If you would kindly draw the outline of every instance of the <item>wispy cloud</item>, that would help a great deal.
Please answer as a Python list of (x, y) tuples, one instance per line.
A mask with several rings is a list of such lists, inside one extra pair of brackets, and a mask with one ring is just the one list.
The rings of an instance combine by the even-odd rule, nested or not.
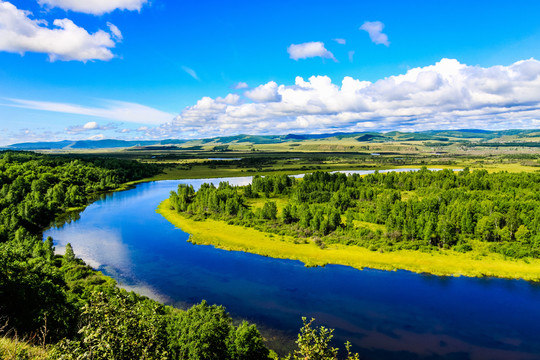
[(147, 0), (38, 0), (38, 3), (42, 6), (46, 6), (51, 8), (55, 7), (63, 9), (87, 14), (100, 15), (111, 12), (118, 9), (121, 10), (140, 11), (143, 5), (149, 1)]
[(331, 59), (337, 62), (336, 58), (334, 56), (331, 52), (326, 49), (324, 43), (320, 42), (305, 42), (307, 43), (296, 44), (292, 44), (288, 47), (287, 51), (289, 54), (290, 58), (295, 60), (311, 58), (316, 57), (326, 58)]
[(384, 25), (382, 22), (378, 21), (371, 22), (367, 21), (358, 29), (365, 31), (369, 34), (370, 39), (376, 44), (382, 44), (388, 47), (390, 43), (388, 40), (388, 36), (382, 32)]
[(9, 106), (37, 110), (91, 116), (111, 120), (126, 122), (148, 124), (162, 124), (172, 120), (174, 115), (146, 106), (139, 104), (119, 101), (107, 100), (102, 101), (104, 107), (91, 107), (74, 104), (54, 102), (39, 101), (20, 99), (5, 99), (10, 101), (10, 104), (4, 104), (4, 106)]
[(393, 76), (372, 82), (345, 77), (340, 84), (334, 84), (328, 76), (314, 76), (306, 80), (298, 76), (293, 85), (279, 85), (274, 82), (264, 84), (245, 94), (252, 102), (225, 103), (222, 98), (216, 99), (205, 97), (194, 105), (184, 109), (173, 122), (148, 129), (145, 135), (149, 137), (165, 137), (195, 138), (243, 133), (264, 134), (293, 133), (315, 133), (341, 131), (392, 130), (417, 131), (432, 129), (480, 128), (485, 129), (540, 128), (540, 62), (534, 59), (519, 61), (508, 66), (479, 67), (466, 65), (452, 59), (443, 59), (434, 65), (410, 69), (405, 74)]
[[(74, 60), (80, 61), (99, 60), (111, 60), (114, 56), (110, 49), (115, 48), (115, 42), (109, 33), (100, 30), (93, 34), (88, 33), (85, 29), (78, 26), (68, 19), (57, 19), (53, 21), (53, 27), (49, 28), (46, 20), (34, 20), (30, 18), (31, 12), (19, 9), (9, 2), (0, 1), (0, 51), (5, 51), (15, 53), (35, 52), (48, 54), (50, 61), (61, 60), (67, 61)], [(111, 24), (110, 28), (115, 39), (121, 39), (121, 34), (117, 27)]]
[(335, 42), (341, 45), (345, 45), (346, 43), (346, 39), (340, 38), (337, 38), (333, 39)]
[(122, 41), (123, 40), (123, 36), (121, 32), (118, 27), (111, 23), (112, 22), (107, 22), (107, 26), (108, 26), (114, 39), (118, 41)]
[(182, 69), (189, 75), (196, 80), (200, 81), (200, 80), (196, 72), (192, 69), (186, 66), (182, 66)]
[(249, 85), (245, 82), (239, 82), (235, 84), (231, 87), (236, 90), (237, 90), (249, 88)]

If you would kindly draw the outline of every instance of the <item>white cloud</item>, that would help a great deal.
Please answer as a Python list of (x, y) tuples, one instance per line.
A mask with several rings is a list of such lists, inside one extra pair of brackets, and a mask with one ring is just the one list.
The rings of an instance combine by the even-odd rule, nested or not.
[(84, 129), (89, 130), (97, 129), (99, 126), (97, 122), (90, 122), (86, 123), (83, 127)]
[(366, 31), (369, 35), (370, 39), (376, 44), (382, 44), (388, 47), (390, 43), (388, 40), (388, 36), (382, 32), (384, 25), (382, 22), (378, 21), (371, 22), (367, 21), (358, 29)]
[[(53, 27), (49, 28), (48, 23), (43, 20), (36, 20), (30, 19), (31, 13), (27, 11), (17, 9), (12, 3), (0, 1), (0, 51), (24, 54), (26, 52), (47, 53), (51, 61), (60, 60), (68, 61), (73, 60), (81, 61), (96, 60), (111, 60), (114, 56), (110, 49), (115, 47), (115, 43), (110, 34), (104, 31), (100, 30), (93, 34), (88, 33), (85, 29), (77, 26), (70, 19), (57, 19), (53, 21)], [(111, 26), (111, 31), (115, 31)]]
[(98, 15), (111, 12), (117, 9), (134, 11), (135, 10), (140, 11), (143, 5), (147, 3), (147, 0), (38, 0), (38, 3), (43, 6), (51, 7), (56, 7), (77, 12)]
[(341, 45), (345, 45), (346, 43), (346, 39), (340, 38), (337, 38), (333, 39), (335, 42)]
[(259, 102), (276, 102), (281, 101), (281, 96), (278, 92), (278, 84), (272, 81), (266, 84), (261, 85), (252, 90), (245, 92), (245, 96), (254, 101)]
[(123, 36), (121, 32), (118, 27), (113, 24), (109, 22), (107, 22), (107, 26), (108, 26), (111, 32), (111, 33), (115, 39), (115, 40), (119, 41), (123, 40)]
[(206, 97), (181, 112), (173, 122), (147, 129), (146, 136), (158, 138), (163, 137), (195, 138), (243, 133), (262, 134), (292, 133), (296, 132), (311, 133), (400, 130), (407, 131), (418, 131), (432, 129), (480, 128), (485, 129), (537, 128), (540, 124), (540, 62), (534, 59), (519, 61), (508, 66), (495, 66), (487, 68), (466, 65), (451, 59), (443, 59), (434, 65), (410, 69), (404, 74), (385, 78), (375, 82), (361, 81), (347, 76), (338, 84), (334, 84), (328, 76), (314, 76), (306, 80), (298, 76), (294, 85), (280, 85), (272, 81), (244, 94), (255, 102), (238, 101), (231, 103)]
[(71, 126), (65, 129), (65, 131), (71, 134), (76, 134), (84, 132), (112, 130), (118, 128), (113, 124), (111, 123), (104, 126), (99, 125), (97, 122), (93, 121), (89, 122), (88, 122), (81, 126), (82, 125)]
[(149, 107), (140, 104), (118, 101), (110, 101), (112, 100), (103, 101), (104, 107), (90, 107), (74, 104), (51, 102), (38, 101), (19, 99), (6, 99), (12, 102), (9, 106), (37, 110), (83, 115), (118, 121), (135, 123), (150, 124), (162, 124), (172, 120), (174, 115)]
[(200, 80), (196, 72), (192, 69), (186, 66), (182, 66), (182, 69), (189, 75), (196, 80)]
[(326, 49), (324, 43), (320, 42), (308, 42), (300, 44), (291, 44), (287, 50), (290, 56), (290, 58), (296, 60), (301, 59), (305, 59), (315, 57), (327, 58), (332, 60), (337, 61), (332, 53)]
[(228, 94), (226, 97), (222, 98), (220, 97), (216, 98), (216, 102), (231, 105), (235, 105), (239, 103), (240, 101), (240, 96), (236, 94)]
[(98, 134), (88, 137), (88, 140), (101, 140), (105, 138), (104, 134)]
[(239, 82), (235, 84), (231, 87), (236, 90), (237, 90), (249, 88), (249, 85), (245, 82)]

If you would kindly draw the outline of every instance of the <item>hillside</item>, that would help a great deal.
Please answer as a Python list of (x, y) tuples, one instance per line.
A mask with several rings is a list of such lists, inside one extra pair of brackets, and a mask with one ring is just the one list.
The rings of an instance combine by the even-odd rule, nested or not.
[(40, 142), (18, 143), (7, 146), (6, 149), (19, 150), (87, 150), (121, 148), (134, 148), (143, 149), (147, 147), (177, 147), (182, 148), (198, 146), (243, 145), (298, 144), (316, 140), (321, 141), (356, 143), (360, 145), (372, 143), (413, 142), (423, 142), (427, 145), (447, 146), (453, 144), (458, 144), (466, 146), (510, 146), (537, 147), (540, 142), (540, 130), (509, 130), (493, 131), (469, 129), (461, 130), (435, 130), (420, 132), (402, 132), (394, 131), (385, 133), (379, 132), (318, 134), (259, 135), (249, 135), (243, 134), (230, 136), (191, 140), (173, 139), (162, 140), (128, 141), (111, 139), (99, 140), (80, 140), (76, 141), (68, 140), (53, 142)]

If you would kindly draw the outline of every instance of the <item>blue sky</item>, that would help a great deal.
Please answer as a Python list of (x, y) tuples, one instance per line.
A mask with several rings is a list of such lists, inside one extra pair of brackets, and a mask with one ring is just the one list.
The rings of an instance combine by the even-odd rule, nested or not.
[(341, 131), (416, 131), (441, 128), (540, 128), (540, 62), (540, 1), (317, 1), (227, 1), (117, 0), (0, 0), (0, 145), (28, 141), (113, 138), (126, 139), (193, 138), (239, 134), (319, 133)]

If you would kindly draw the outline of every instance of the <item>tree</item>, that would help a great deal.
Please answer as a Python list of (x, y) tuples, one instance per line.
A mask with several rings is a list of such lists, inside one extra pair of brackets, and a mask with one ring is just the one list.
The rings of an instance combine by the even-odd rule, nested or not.
[(516, 240), (522, 243), (527, 243), (530, 241), (531, 233), (526, 226), (522, 225), (520, 225), (515, 234), (515, 236)]
[(283, 223), (286, 224), (292, 223), (294, 220), (292, 212), (292, 208), (290, 204), (287, 204), (283, 209), (281, 217)]
[(233, 327), (232, 320), (225, 310), (222, 306), (209, 305), (204, 300), (202, 303), (194, 306), (185, 312), (180, 314), (176, 319), (169, 327), (169, 342), (173, 358), (195, 360), (208, 360), (219, 359), (226, 360), (232, 358), (230, 349), (231, 345)]
[(70, 243), (67, 243), (65, 249), (65, 253), (63, 259), (66, 263), (70, 263), (74, 261), (76, 258), (72, 247)]
[(55, 247), (53, 245), (53, 240), (51, 236), (48, 236), (45, 241), (43, 245), (44, 251), (44, 255), (47, 259), (52, 260), (54, 256)]
[[(329, 346), (333, 336), (333, 329), (328, 329), (323, 326), (316, 328), (312, 326), (315, 319), (312, 318), (309, 322), (303, 317), (303, 326), (300, 330), (296, 343), (298, 348), (293, 353), (288, 355), (284, 360), (336, 360), (340, 349)], [(351, 353), (350, 349), (351, 345), (348, 341), (345, 345), (345, 347), (347, 354), (346, 360), (360, 360), (359, 355)]]
[(244, 320), (237, 328), (234, 335), (234, 339), (233, 343), (234, 347), (234, 358), (238, 360), (256, 360), (268, 358), (269, 351), (264, 344), (262, 336), (254, 324), (250, 325)]
[(277, 207), (275, 202), (268, 201), (263, 205), (262, 212), (262, 217), (265, 219), (271, 220), (275, 220), (277, 217)]

